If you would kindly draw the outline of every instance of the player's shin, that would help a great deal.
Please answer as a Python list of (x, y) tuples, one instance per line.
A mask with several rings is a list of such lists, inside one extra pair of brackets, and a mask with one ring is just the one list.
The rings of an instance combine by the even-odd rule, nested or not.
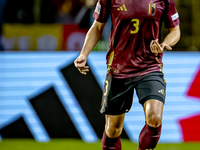
[(139, 146), (138, 150), (154, 149), (156, 146), (159, 140), (161, 133), (161, 129), (162, 125), (161, 125), (158, 127), (157, 128), (151, 127), (148, 125), (146, 123), (142, 130), (139, 137)]
[(104, 131), (102, 139), (102, 149), (105, 150), (121, 150), (121, 142), (120, 137), (114, 138), (109, 138), (107, 135), (105, 131)]

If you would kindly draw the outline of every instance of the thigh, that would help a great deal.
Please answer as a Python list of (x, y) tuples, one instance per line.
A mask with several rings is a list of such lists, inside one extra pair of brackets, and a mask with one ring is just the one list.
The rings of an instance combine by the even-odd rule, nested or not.
[(113, 78), (109, 75), (107, 75), (104, 86), (104, 88), (102, 100), (102, 106), (100, 111), (102, 114), (113, 115), (119, 115), (129, 111), (131, 107), (132, 103), (133, 95), (133, 88), (131, 84), (131, 81), (127, 79), (123, 79)]
[(152, 99), (158, 100), (162, 102), (164, 105), (165, 100), (165, 96), (166, 86), (165, 79), (164, 81), (162, 73), (154, 73), (147, 75), (143, 78), (143, 79), (139, 81), (137, 86), (136, 87), (136, 92), (139, 99), (140, 104), (142, 104), (143, 105), (147, 100)]

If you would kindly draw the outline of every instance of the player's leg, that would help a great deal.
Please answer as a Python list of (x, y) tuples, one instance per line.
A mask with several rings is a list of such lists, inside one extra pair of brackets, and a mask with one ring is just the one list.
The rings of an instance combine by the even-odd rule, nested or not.
[(120, 136), (122, 132), (123, 128), (124, 118), (125, 114), (121, 114), (123, 115), (105, 115), (106, 122), (105, 126), (105, 130), (103, 134), (102, 141), (102, 149), (105, 150), (121, 150), (121, 143)]
[(154, 149), (156, 146), (160, 137), (162, 124), (162, 118), (163, 110), (165, 99), (165, 93), (166, 85), (162, 72), (151, 72), (153, 73), (146, 74), (139, 82), (136, 88), (136, 91), (140, 101), (143, 107), (145, 115), (146, 123), (141, 132), (139, 138), (139, 150)]
[(103, 150), (121, 150), (121, 146), (120, 135), (122, 131), (124, 121), (125, 113), (129, 111), (131, 107), (132, 103), (133, 95), (133, 88), (131, 83), (130, 80), (126, 79), (122, 79), (112, 78), (111, 76), (107, 75), (105, 82), (102, 100), (102, 106), (100, 112), (105, 115), (106, 122), (105, 127), (105, 129), (102, 140), (102, 146)]
[(164, 106), (163, 102), (156, 100), (152, 99), (146, 101), (143, 106), (145, 114), (146, 123), (141, 132), (139, 138), (139, 150), (154, 149), (156, 146), (158, 142), (160, 137), (162, 124), (162, 120), (163, 106)]

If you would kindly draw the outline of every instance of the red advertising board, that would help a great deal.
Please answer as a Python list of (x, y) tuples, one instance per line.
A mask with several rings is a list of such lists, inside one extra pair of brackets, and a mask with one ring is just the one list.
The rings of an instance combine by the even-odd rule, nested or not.
[(80, 51), (84, 43), (84, 41), (86, 34), (88, 30), (89, 29), (82, 29), (78, 27), (80, 26), (76, 25), (63, 25), (63, 37), (62, 50), (75, 51)]

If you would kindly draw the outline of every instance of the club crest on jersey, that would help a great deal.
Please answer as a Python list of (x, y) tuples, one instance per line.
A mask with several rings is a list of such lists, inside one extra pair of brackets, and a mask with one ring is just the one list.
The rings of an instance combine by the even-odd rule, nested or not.
[(98, 1), (95, 9), (95, 12), (98, 14), (100, 14), (101, 9), (101, 5)]
[(156, 4), (152, 2), (154, 1), (151, 0), (149, 4), (148, 2), (148, 9), (147, 7), (148, 15), (153, 16), (155, 15), (156, 9)]

